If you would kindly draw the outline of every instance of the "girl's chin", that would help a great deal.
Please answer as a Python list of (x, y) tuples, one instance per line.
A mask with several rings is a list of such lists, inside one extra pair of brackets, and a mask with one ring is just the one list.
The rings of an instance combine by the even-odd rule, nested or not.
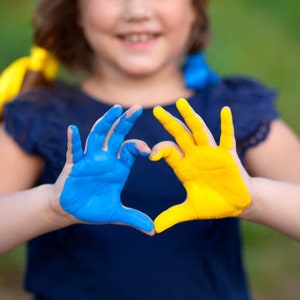
[(145, 79), (150, 78), (157, 75), (158, 74), (157, 70), (153, 69), (154, 68), (139, 67), (137, 66), (136, 68), (124, 69), (123, 68), (123, 73), (132, 78), (141, 79)]

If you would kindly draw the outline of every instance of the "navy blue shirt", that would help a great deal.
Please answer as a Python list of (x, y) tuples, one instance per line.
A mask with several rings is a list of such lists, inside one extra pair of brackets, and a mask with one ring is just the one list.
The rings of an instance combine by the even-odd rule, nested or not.
[[(238, 219), (227, 218), (222, 220), (192, 221), (178, 224), (161, 234), (150, 237), (130, 227), (115, 225), (75, 225), (38, 237), (28, 243), (28, 261), (26, 275), (26, 289), (35, 294), (36, 299), (59, 300), (99, 300), (103, 299), (134, 300), (172, 299), (239, 300), (249, 299), (250, 295), (243, 267), (242, 251)], [(39, 155), (46, 161), (45, 167), (37, 184), (54, 183), (65, 162), (67, 127), (71, 124), (78, 125), (84, 142), (94, 121), (108, 110), (109, 106), (86, 95), (79, 87), (57, 82), (51, 88), (34, 90), (22, 95), (12, 103), (6, 105), (4, 117), (7, 131), (26, 152)], [(232, 110), (238, 149), (241, 159), (249, 147), (254, 146), (264, 140), (268, 134), (270, 122), (279, 116), (274, 104), (277, 93), (251, 79), (240, 77), (231, 77), (197, 91), (188, 99), (193, 108), (201, 115), (218, 142), (220, 131), (220, 110), (225, 105), (230, 106)], [(177, 203), (181, 203), (185, 198), (185, 191), (181, 184), (164, 161), (151, 162), (146, 158), (138, 158), (133, 167), (122, 194), (123, 204), (143, 211), (154, 219), (160, 212)], [(151, 146), (163, 140), (171, 140), (170, 136), (152, 115), (152, 109), (146, 109), (126, 138), (141, 138)], [(165, 107), (171, 114), (180, 117), (173, 103)]]

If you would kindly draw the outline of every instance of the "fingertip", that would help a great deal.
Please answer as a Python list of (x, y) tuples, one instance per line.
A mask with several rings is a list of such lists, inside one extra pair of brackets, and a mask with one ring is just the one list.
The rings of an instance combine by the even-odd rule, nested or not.
[(72, 138), (72, 142), (74, 142), (74, 138), (75, 140), (79, 135), (79, 130), (77, 126), (75, 125), (72, 125), (68, 126), (68, 133), (71, 135), (68, 135)]
[(155, 234), (156, 231), (155, 230), (153, 221), (151, 219), (151, 221), (148, 225), (147, 227), (149, 228), (144, 228), (140, 229), (141, 231), (150, 236), (156, 235)]
[(226, 106), (222, 108), (221, 113), (221, 134), (219, 147), (226, 149), (224, 150), (230, 150), (235, 146), (234, 131), (233, 121), (231, 112), (230, 107)]
[(123, 107), (121, 105), (117, 104), (113, 105), (107, 112), (108, 112), (112, 111), (121, 115), (123, 111)]
[(68, 128), (68, 130), (73, 132), (75, 129), (76, 128), (78, 128), (74, 125), (69, 125)]
[(152, 150), (148, 147), (147, 143), (144, 142), (140, 140), (138, 140), (138, 141), (130, 143), (130, 142), (127, 144), (131, 144), (132, 149), (133, 151), (131, 152), (137, 152), (132, 148), (135, 148), (136, 149), (138, 154), (145, 156), (149, 156), (149, 155), (151, 151)]
[(135, 114), (137, 117), (137, 118), (141, 116), (143, 112), (144, 108), (143, 110), (143, 107), (140, 107), (135, 113)]
[(176, 102), (176, 106), (177, 108), (187, 106), (185, 105), (189, 105), (187, 100), (184, 98), (179, 98)]
[(117, 104), (115, 104), (101, 117), (95, 122), (94, 126), (94, 128), (96, 124), (101, 123), (101, 120), (106, 117), (109, 120), (114, 120), (121, 116), (123, 112), (123, 107), (121, 105)]
[(137, 118), (141, 116), (143, 112), (143, 107), (140, 105), (136, 104), (132, 106), (126, 111), (126, 117), (127, 119), (133, 116)]
[(186, 119), (191, 117), (196, 118), (194, 117), (199, 117), (194, 111), (190, 104), (188, 102), (185, 98), (180, 98), (176, 103), (177, 110), (178, 110), (181, 115), (182, 115), (185, 120), (186, 121), (187, 121)]
[(149, 231), (151, 232), (139, 229), (137, 230), (139, 230), (145, 234), (149, 236), (154, 236), (155, 234), (155, 230)]
[(160, 230), (157, 228), (155, 228), (155, 233), (158, 234), (162, 233), (164, 230)]
[(161, 116), (164, 111), (164, 109), (160, 106), (155, 106), (153, 109), (153, 114), (156, 118), (160, 118), (158, 117)]
[(114, 108), (118, 108), (118, 107), (122, 108), (123, 107), (119, 104), (115, 104), (111, 107)]
[(130, 210), (126, 210), (126, 214), (124, 214), (125, 220), (124, 218), (125, 224), (127, 224), (135, 228), (140, 231), (152, 236), (153, 235), (155, 234), (155, 230), (153, 221), (149, 216), (138, 210), (134, 209), (128, 209)]
[(161, 217), (162, 213), (160, 214), (155, 218), (153, 222), (154, 224), (154, 228), (155, 232), (159, 234), (160, 233), (164, 231), (165, 230), (164, 226), (161, 226), (165, 223), (162, 222), (162, 218)]
[(139, 154), (143, 157), (149, 157), (150, 155), (151, 150), (143, 150), (139, 149)]
[(69, 125), (67, 129), (67, 138), (69, 141), (73, 133), (72, 125)]
[(114, 105), (108, 110), (100, 117), (95, 121), (91, 129), (90, 130), (90, 135), (92, 132), (96, 132), (98, 134), (100, 134), (107, 133), (107, 132), (115, 121), (121, 116), (123, 112), (123, 107), (117, 104), (115, 105)]
[(140, 152), (142, 151), (139, 152), (140, 156), (145, 157), (149, 157), (150, 153), (149, 155), (149, 152)]
[(118, 153), (118, 157), (130, 167), (131, 167), (137, 157), (149, 157), (151, 150), (147, 145), (146, 143), (130, 141), (126, 141), (122, 146), (119, 155)]
[(232, 121), (232, 114), (231, 110), (229, 106), (224, 106), (221, 110), (221, 118), (227, 121), (233, 122)]
[(142, 140), (138, 140), (138, 139), (136, 140), (129, 140), (126, 142), (131, 143), (132, 143), (137, 150), (142, 153), (146, 153), (148, 155), (150, 154), (151, 150), (148, 145), (147, 143)]
[(154, 152), (150, 153), (149, 158), (151, 161), (159, 161), (162, 157), (162, 156), (161, 152), (155, 152), (153, 153)]
[(167, 228), (166, 228), (162, 226), (155, 220), (154, 221), (154, 225), (155, 233), (159, 234), (165, 231)]
[(228, 113), (228, 109), (230, 112), (230, 108), (227, 106), (223, 106), (221, 110), (221, 113)]
[(156, 230), (152, 230), (150, 233), (147, 234), (150, 236), (154, 236), (156, 232), (154, 231)]

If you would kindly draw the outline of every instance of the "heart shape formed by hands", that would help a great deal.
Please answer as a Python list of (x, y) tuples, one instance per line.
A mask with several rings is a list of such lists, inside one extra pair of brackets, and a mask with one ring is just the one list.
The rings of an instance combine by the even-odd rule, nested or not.
[(114, 223), (132, 226), (150, 235), (154, 235), (154, 228), (158, 234), (180, 222), (201, 219), (213, 219), (238, 216), (250, 205), (251, 200), (245, 182), (247, 177), (243, 175), (243, 170), (235, 150), (234, 131), (231, 112), (228, 107), (224, 107), (221, 112), (221, 131), (220, 144), (217, 145), (212, 135), (202, 119), (193, 110), (185, 99), (178, 99), (176, 105), (186, 124), (175, 118), (161, 107), (155, 107), (153, 111), (154, 115), (167, 131), (175, 138), (176, 142), (160, 142), (153, 148), (150, 158), (153, 162), (164, 158), (186, 189), (187, 197), (183, 203), (171, 207), (157, 216), (154, 222), (145, 214), (137, 210), (123, 206), (120, 197), (132, 166), (137, 156), (148, 156), (150, 151), (146, 144), (140, 140), (124, 141), (126, 135), (142, 112), (142, 108), (132, 108), (122, 115), (123, 109), (119, 106), (114, 106), (101, 118), (97, 121), (90, 132), (83, 152), (79, 132), (76, 126), (71, 126), (72, 137), (68, 147), (67, 161), (72, 167), (60, 197), (60, 204), (64, 210), (83, 222), (95, 224)]

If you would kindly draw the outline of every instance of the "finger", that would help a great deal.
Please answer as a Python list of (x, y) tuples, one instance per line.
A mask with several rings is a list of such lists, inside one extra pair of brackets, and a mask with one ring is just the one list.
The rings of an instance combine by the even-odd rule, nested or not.
[(175, 139), (179, 146), (182, 150), (186, 150), (190, 148), (191, 146), (195, 144), (191, 133), (188, 129), (181, 121), (174, 117), (160, 106), (153, 108), (153, 113), (155, 117), (163, 126)]
[(143, 111), (143, 108), (137, 105), (135, 105), (125, 112), (116, 122), (109, 132), (106, 139), (107, 145), (107, 149), (113, 154), (117, 154), (119, 151), (121, 146), (124, 141), (125, 137), (131, 129), (136, 121), (141, 115)]
[(154, 225), (152, 219), (145, 214), (135, 209), (124, 207), (109, 221), (113, 223), (118, 223), (131, 226), (139, 230), (149, 234), (153, 236), (154, 230)]
[(184, 201), (184, 203), (173, 206), (163, 212), (156, 217), (154, 221), (155, 230), (158, 234), (173, 226), (179, 223), (187, 221), (196, 219), (195, 213), (187, 206)]
[(221, 111), (221, 132), (220, 143), (220, 147), (226, 150), (230, 150), (234, 147), (235, 143), (234, 134), (234, 129), (233, 124), (231, 111), (229, 107), (223, 107)]
[(175, 169), (182, 159), (183, 158), (183, 154), (179, 148), (175, 143), (171, 142), (168, 142), (164, 141), (166, 142), (161, 142), (155, 145), (152, 150), (150, 156), (150, 160), (153, 161), (157, 161), (161, 159), (162, 158), (164, 158), (168, 165), (173, 169)]
[(185, 121), (192, 133), (195, 141), (196, 141), (197, 145), (207, 145), (208, 143), (208, 137), (205, 131), (206, 128), (207, 129), (206, 125), (204, 128), (204, 123), (202, 119), (195, 112), (189, 104), (187, 100), (183, 98), (181, 98), (177, 100), (176, 105), (178, 110), (184, 119)]
[(118, 105), (115, 105), (107, 111), (103, 116), (96, 121), (90, 132), (86, 142), (85, 152), (89, 152), (93, 153), (97, 151), (102, 148), (107, 134), (113, 125), (116, 121), (121, 115), (123, 111), (122, 107)]
[(68, 141), (67, 158), (67, 162), (72, 163), (76, 163), (81, 160), (81, 159), (83, 155), (82, 145), (80, 135), (78, 128), (74, 125), (70, 125), (68, 129)]
[(128, 166), (131, 167), (138, 156), (149, 156), (149, 154), (151, 150), (146, 143), (140, 140), (129, 140), (125, 142), (124, 142), (121, 148), (121, 150), (119, 156), (122, 161)]

